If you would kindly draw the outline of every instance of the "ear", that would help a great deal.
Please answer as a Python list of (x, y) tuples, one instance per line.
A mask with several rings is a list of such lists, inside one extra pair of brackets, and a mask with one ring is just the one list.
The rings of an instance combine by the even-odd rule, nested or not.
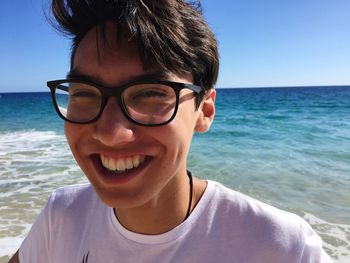
[(203, 133), (208, 131), (214, 119), (215, 113), (215, 105), (216, 91), (213, 87), (212, 89), (208, 90), (206, 94), (204, 96), (203, 100), (200, 105), (198, 109), (199, 113), (199, 115), (196, 122), (194, 130), (196, 132)]

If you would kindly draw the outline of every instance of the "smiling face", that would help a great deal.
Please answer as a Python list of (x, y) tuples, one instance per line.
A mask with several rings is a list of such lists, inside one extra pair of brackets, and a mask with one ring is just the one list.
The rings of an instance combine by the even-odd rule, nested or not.
[[(100, 119), (93, 123), (80, 125), (65, 122), (65, 133), (72, 152), (77, 162), (104, 203), (115, 208), (129, 208), (145, 206), (150, 203), (168, 199), (173, 195), (181, 196), (181, 194), (188, 195), (188, 179), (186, 173), (186, 159), (194, 131), (204, 132), (208, 129), (212, 120), (206, 116), (202, 103), (199, 110), (195, 110), (194, 97), (191, 90), (183, 89), (180, 94), (180, 105), (176, 116), (173, 121), (166, 125), (157, 127), (143, 127), (129, 121), (122, 112), (116, 98), (110, 98)], [(96, 30), (92, 29), (84, 38), (79, 45), (75, 54), (73, 64), (73, 72), (93, 80), (107, 87), (115, 87), (159, 73), (158, 68), (144, 69), (136, 50), (132, 44), (124, 42), (117, 45), (115, 39), (108, 39), (107, 44), (100, 42), (96, 44)], [(172, 74), (161, 74), (161, 78), (171, 81), (187, 83), (191, 83), (191, 77)], [(107, 35), (113, 28), (107, 26)], [(212, 107), (215, 94), (211, 96)]]

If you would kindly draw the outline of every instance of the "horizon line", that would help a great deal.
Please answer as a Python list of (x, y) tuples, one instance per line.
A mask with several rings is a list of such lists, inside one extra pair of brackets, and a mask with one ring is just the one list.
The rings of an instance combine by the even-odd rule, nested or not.
[[(215, 89), (254, 89), (281, 88), (314, 88), (333, 87), (350, 87), (350, 84), (338, 84), (336, 85), (298, 85), (278, 86), (249, 86), (243, 87), (245, 86), (235, 87), (215, 87)], [(33, 90), (35, 91), (0, 91), (0, 94), (13, 93), (50, 93), (50, 91), (37, 91)]]

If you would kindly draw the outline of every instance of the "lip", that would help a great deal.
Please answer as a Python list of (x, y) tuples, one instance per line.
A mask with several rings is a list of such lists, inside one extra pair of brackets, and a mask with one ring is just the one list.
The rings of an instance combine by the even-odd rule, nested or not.
[(146, 168), (150, 163), (153, 158), (153, 157), (149, 156), (145, 156), (145, 161), (136, 168), (122, 172), (121, 172), (116, 175), (111, 172), (107, 171), (102, 165), (102, 163), (100, 159), (99, 154), (91, 154), (90, 158), (92, 162), (96, 173), (98, 177), (104, 184), (109, 185), (120, 185), (125, 184), (137, 177), (141, 175), (141, 174)]

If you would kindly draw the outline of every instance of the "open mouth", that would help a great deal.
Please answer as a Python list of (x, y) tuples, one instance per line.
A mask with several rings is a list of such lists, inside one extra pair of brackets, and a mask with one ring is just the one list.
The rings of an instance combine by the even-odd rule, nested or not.
[(90, 157), (93, 164), (95, 168), (96, 174), (105, 184), (113, 184), (111, 185), (119, 184), (123, 184), (128, 182), (134, 178), (142, 175), (152, 161), (154, 157), (153, 156), (141, 155), (137, 154), (124, 157), (112, 157), (101, 154), (92, 154)]
[(128, 157), (122, 158), (113, 158), (102, 155), (99, 156), (99, 158), (103, 168), (108, 172), (113, 175), (114, 174), (116, 175), (131, 171), (136, 169), (142, 165), (145, 161), (146, 160), (146, 156), (140, 155), (136, 155)]

